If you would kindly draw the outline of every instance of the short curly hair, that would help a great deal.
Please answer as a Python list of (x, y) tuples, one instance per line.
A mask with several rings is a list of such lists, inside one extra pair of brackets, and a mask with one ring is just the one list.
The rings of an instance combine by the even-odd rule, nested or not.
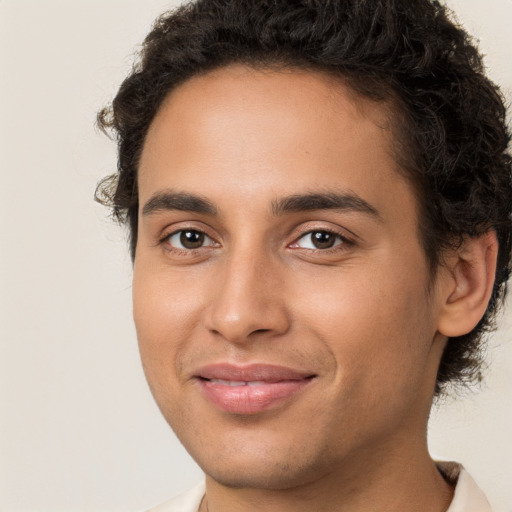
[(511, 159), (504, 101), (498, 89), (485, 75), (481, 56), (468, 34), (456, 23), (447, 8), (432, 0), (196, 0), (160, 16), (144, 42), (138, 59), (131, 73), (124, 81), (111, 105), (98, 114), (99, 127), (116, 136), (118, 144), (118, 171), (98, 184), (95, 198), (111, 207), (115, 218), (129, 226), (131, 254), (135, 258), (138, 223), (137, 167), (148, 129), (165, 97), (177, 86), (193, 76), (233, 63), (241, 63), (252, 67), (293, 68), (320, 71), (339, 77), (362, 96), (392, 103), (397, 160), (403, 173), (411, 182), (419, 203), (421, 240), (433, 273), (441, 263), (443, 251), (469, 237), (476, 237), (494, 229), (499, 243), (498, 263), (493, 293), (485, 315), (471, 333), (450, 340), (442, 357), (437, 377), (436, 396), (450, 383), (468, 383), (480, 378), (484, 334), (494, 326), (495, 315), (505, 295), (511, 260)]

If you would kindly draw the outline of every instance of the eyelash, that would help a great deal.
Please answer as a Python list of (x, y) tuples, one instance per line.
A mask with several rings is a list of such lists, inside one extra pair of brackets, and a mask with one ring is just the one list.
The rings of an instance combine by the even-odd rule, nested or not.
[[(346, 250), (350, 246), (354, 245), (353, 241), (336, 231), (328, 229), (311, 229), (300, 234), (300, 236), (296, 237), (292, 243), (287, 246), (293, 249), (304, 249), (310, 252), (316, 252), (324, 254)], [(164, 246), (165, 250), (178, 254), (187, 255), (193, 255), (202, 250), (218, 245), (214, 238), (209, 235), (204, 230), (191, 228), (183, 228), (166, 234), (158, 240), (160, 245)], [(196, 233), (208, 238), (212, 243), (208, 245), (203, 245), (197, 248), (182, 248), (176, 247), (170, 244), (170, 239), (175, 236), (186, 232), (191, 232)], [(335, 246), (324, 248), (303, 248), (298, 246), (298, 242), (315, 233), (320, 233), (335, 236)]]
[[(305, 249), (312, 252), (318, 252), (324, 254), (328, 254), (332, 252), (336, 252), (346, 250), (348, 245), (349, 247), (355, 243), (346, 237), (335, 231), (327, 229), (310, 229), (299, 236), (295, 240), (290, 246), (296, 246), (297, 249)], [(299, 241), (304, 239), (309, 236), (310, 237), (315, 233), (319, 234), (320, 233), (329, 235), (335, 238), (333, 246), (324, 248), (305, 248), (298, 246)], [(312, 246), (314, 244), (311, 242)]]
[[(164, 249), (170, 252), (174, 252), (178, 254), (188, 255), (192, 255), (201, 250), (215, 245), (217, 242), (209, 235), (204, 230), (192, 228), (181, 228), (183, 229), (176, 230), (166, 234), (160, 238), (159, 243), (160, 245), (164, 246)], [(187, 232), (192, 233), (197, 233), (206, 237), (214, 243), (206, 246), (201, 246), (197, 248), (182, 248), (176, 247), (170, 244), (170, 239), (174, 236), (185, 233)]]

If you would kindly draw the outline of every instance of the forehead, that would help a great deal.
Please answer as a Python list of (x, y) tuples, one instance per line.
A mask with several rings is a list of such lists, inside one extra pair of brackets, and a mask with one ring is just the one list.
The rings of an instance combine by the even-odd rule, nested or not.
[[(236, 114), (239, 120), (239, 125), (244, 125), (248, 116), (252, 117), (254, 121), (267, 122), (266, 114), (271, 114), (273, 125), (277, 127), (281, 123), (283, 128), (293, 112), (308, 121), (334, 128), (357, 120), (360, 126), (366, 125), (366, 129), (383, 131), (382, 135), (391, 138), (391, 126), (392, 110), (390, 101), (374, 101), (359, 94), (352, 89), (341, 76), (335, 76), (319, 71), (290, 68), (279, 69), (255, 68), (240, 64), (232, 64), (189, 79), (172, 90), (165, 99), (150, 127), (150, 133), (165, 123), (167, 131), (173, 127), (166, 123), (173, 114), (180, 120), (180, 132), (186, 127), (181, 123), (188, 120), (194, 123), (195, 133), (200, 128), (207, 128), (206, 119), (218, 129), (224, 126), (222, 114)], [(230, 118), (228, 122), (232, 126), (234, 118)], [(304, 123), (298, 123), (297, 129)], [(288, 125), (288, 130), (294, 126)]]
[(382, 193), (402, 179), (393, 156), (393, 136), (391, 128), (391, 107), (384, 102), (374, 102), (357, 94), (339, 78), (319, 72), (290, 69), (281, 70), (255, 69), (240, 65), (231, 65), (188, 80), (171, 92), (164, 101), (148, 131), (139, 166), (139, 193), (142, 204), (157, 189), (179, 187), (215, 195), (220, 187), (224, 193), (230, 189), (234, 195), (267, 199), (270, 192), (275, 196), (313, 189), (338, 187), (344, 190), (356, 188), (359, 195)]

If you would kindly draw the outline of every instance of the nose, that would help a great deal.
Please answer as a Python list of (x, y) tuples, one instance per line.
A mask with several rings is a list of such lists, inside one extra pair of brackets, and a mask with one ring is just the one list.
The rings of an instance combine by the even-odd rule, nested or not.
[(217, 284), (208, 307), (205, 320), (207, 329), (232, 343), (243, 343), (258, 338), (272, 338), (283, 334), (289, 329), (290, 320), (286, 305), (286, 299), (282, 275), (279, 271), (278, 264), (270, 262), (271, 258), (258, 257), (253, 251), (248, 251), (244, 254), (233, 254), (224, 261), (218, 271), (216, 282)]

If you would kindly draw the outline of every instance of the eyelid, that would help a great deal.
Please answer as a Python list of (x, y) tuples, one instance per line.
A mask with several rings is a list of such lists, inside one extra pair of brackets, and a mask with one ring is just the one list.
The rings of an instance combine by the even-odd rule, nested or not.
[[(303, 251), (310, 254), (319, 253), (317, 254), (328, 255), (334, 253), (338, 254), (345, 251), (350, 247), (354, 245), (354, 242), (346, 237), (335, 231), (323, 229), (313, 229), (315, 230), (310, 230), (295, 238), (293, 242), (288, 247), (294, 250)], [(311, 247), (304, 247), (299, 245), (302, 240), (309, 236), (310, 237), (315, 233), (327, 233), (335, 237), (334, 245), (325, 248), (315, 247), (313, 241), (310, 242)]]
[[(311, 221), (301, 225), (296, 229), (293, 230), (292, 237), (292, 241), (290, 245), (294, 244), (303, 237), (316, 232), (324, 232), (332, 234), (340, 238), (344, 243), (354, 245), (359, 238), (355, 233), (346, 228), (338, 226), (334, 226), (331, 224), (326, 225), (325, 223)], [(325, 252), (326, 248), (321, 250)]]
[[(339, 246), (343, 244), (348, 244), (352, 243), (349, 240), (338, 233), (332, 231), (324, 230), (312, 230), (305, 233), (299, 237), (295, 239), (296, 240), (292, 243), (296, 246), (303, 249), (312, 250), (327, 251), (331, 249), (334, 249)], [(314, 247), (301, 247), (298, 245), (300, 241), (307, 238), (308, 236), (311, 237), (315, 233), (326, 233), (333, 236), (337, 239), (332, 246), (324, 248), (325, 249)]]
[[(220, 245), (215, 236), (211, 235), (211, 230), (203, 226), (199, 226), (186, 222), (182, 224), (179, 223), (169, 226), (162, 231), (161, 235), (159, 235), (156, 245), (167, 246), (166, 251), (180, 251), (188, 253), (192, 253), (196, 251)], [(176, 247), (167, 242), (169, 238), (184, 231), (193, 231), (204, 234), (212, 243), (200, 247), (195, 249), (188, 249)]]
[[(209, 237), (206, 233), (195, 230), (189, 229), (182, 229), (169, 234), (165, 239), (171, 247), (176, 248), (180, 250), (186, 250), (188, 251), (202, 248), (212, 246), (214, 242), (211, 237)], [(204, 235), (203, 244), (199, 247), (195, 248), (177, 247), (171, 243), (171, 240), (185, 232), (194, 232), (199, 234)]]
[[(351, 231), (343, 227), (328, 225), (322, 222), (312, 221), (301, 224), (291, 233), (292, 241), (286, 246), (293, 249), (308, 251), (311, 253), (317, 251), (327, 255), (331, 251), (333, 252), (345, 250), (354, 245), (359, 237)], [(171, 252), (187, 254), (192, 254), (196, 252), (221, 246), (217, 236), (211, 233), (212, 230), (207, 226), (203, 225), (199, 226), (194, 222), (185, 222), (181, 223), (179, 222), (166, 227), (157, 238), (156, 245), (162, 246), (166, 251)], [(170, 237), (186, 230), (202, 233), (209, 239), (209, 243), (200, 247), (191, 249), (178, 247), (171, 245), (168, 241)], [(303, 248), (298, 246), (297, 242), (301, 239), (316, 232), (324, 232), (329, 233), (338, 238), (342, 242), (328, 248)]]

